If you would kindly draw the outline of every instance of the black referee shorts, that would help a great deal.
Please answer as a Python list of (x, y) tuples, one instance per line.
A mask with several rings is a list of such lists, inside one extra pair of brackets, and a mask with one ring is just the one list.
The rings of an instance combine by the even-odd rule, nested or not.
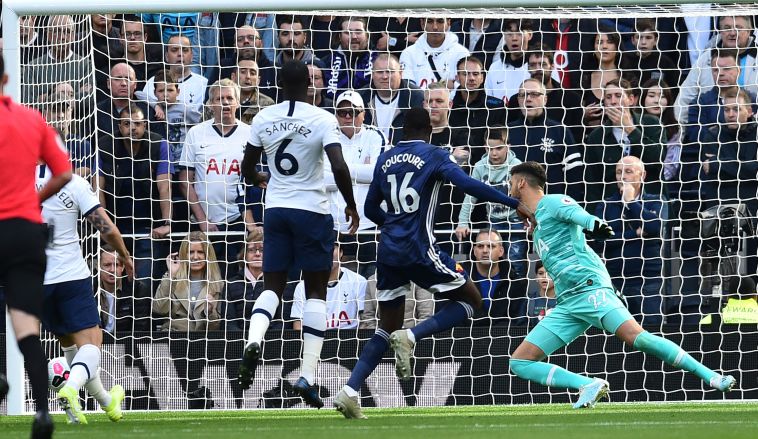
[(47, 230), (46, 226), (23, 219), (15, 219), (0, 220), (0, 285), (4, 285), (7, 307), (16, 309), (26, 312), (40, 318), (42, 313), (43, 297), (43, 286), (46, 263), (45, 249), (47, 240)]

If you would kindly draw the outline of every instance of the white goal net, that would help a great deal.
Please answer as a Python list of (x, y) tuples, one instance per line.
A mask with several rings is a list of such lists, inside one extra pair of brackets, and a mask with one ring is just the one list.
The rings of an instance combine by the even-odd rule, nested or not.
[[(265, 188), (244, 184), (239, 175), (249, 125), (261, 108), (283, 101), (276, 75), (283, 62), (295, 58), (309, 64), (311, 103), (336, 114), (359, 205), (363, 203), (378, 155), (402, 139), (403, 113), (413, 107), (428, 108), (434, 129), (431, 143), (444, 148), (469, 175), (507, 193), (510, 167), (522, 161), (538, 161), (547, 168), (547, 193), (566, 193), (614, 228), (616, 237), (592, 246), (604, 260), (615, 285), (636, 319), (649, 331), (666, 335), (709, 367), (736, 376), (739, 388), (725, 396), (710, 390), (695, 378), (629, 349), (613, 336), (594, 329), (550, 357), (549, 362), (610, 381), (612, 401), (660, 401), (758, 398), (758, 333), (756, 215), (758, 208), (758, 47), (754, 4), (632, 5), (586, 7), (484, 8), (475, 3), (467, 9), (323, 10), (272, 12), (196, 12), (21, 16), (15, 28), (3, 27), (6, 65), (20, 66), (7, 72), (21, 102), (39, 109), (64, 138), (77, 173), (89, 180), (126, 240), (135, 264), (135, 279), (127, 279), (122, 265), (84, 222), (81, 227), (83, 255), (91, 264), (104, 337), (101, 377), (106, 388), (119, 383), (126, 389), (127, 410), (271, 408), (304, 406), (291, 390), (298, 375), (304, 291), (294, 266), (281, 305), (265, 338), (264, 357), (251, 390), (242, 391), (236, 378), (253, 304), (263, 290), (261, 272)], [(556, 306), (551, 283), (514, 211), (480, 202), (447, 184), (439, 194), (435, 224), (437, 244), (456, 259), (480, 289), (484, 305), (469, 322), (417, 344), (412, 381), (398, 382), (390, 352), (361, 389), (363, 407), (568, 402), (569, 392), (528, 383), (509, 373), (508, 358), (530, 329)], [(327, 332), (316, 380), (327, 407), (346, 382), (363, 346), (376, 327), (376, 230), (367, 219), (356, 236), (346, 235), (339, 192), (328, 172), (324, 184), (332, 202), (338, 251), (329, 288)], [(406, 328), (430, 316), (445, 300), (417, 287), (406, 301)], [(240, 95), (222, 102), (212, 84), (235, 84)], [(45, 338), (50, 359), (62, 355), (51, 334)], [(260, 172), (281, 163), (259, 163)], [(25, 410), (32, 411), (31, 396), (26, 394)], [(97, 408), (87, 396), (87, 409)]]

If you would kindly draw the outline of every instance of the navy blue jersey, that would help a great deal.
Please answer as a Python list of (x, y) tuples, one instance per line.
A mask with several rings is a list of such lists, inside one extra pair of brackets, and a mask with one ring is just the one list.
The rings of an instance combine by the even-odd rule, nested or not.
[(379, 241), (378, 260), (387, 265), (399, 266), (429, 259), (428, 252), (433, 250), (434, 238), (432, 233), (434, 222), (434, 211), (438, 203), (437, 197), (446, 175), (460, 169), (447, 150), (421, 141), (399, 142), (397, 146), (379, 155), (369, 193), (380, 191), (380, 201), (386, 201), (387, 210)]

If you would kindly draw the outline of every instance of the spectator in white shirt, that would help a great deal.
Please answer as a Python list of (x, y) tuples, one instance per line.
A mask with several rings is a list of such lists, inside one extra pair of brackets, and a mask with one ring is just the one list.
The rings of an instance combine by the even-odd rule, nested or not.
[(427, 18), (421, 20), (425, 32), (413, 45), (408, 47), (401, 53), (400, 62), (403, 67), (403, 78), (411, 80), (419, 87), (423, 89), (427, 88), (430, 83), (445, 81), (449, 89), (453, 89), (457, 74), (456, 65), (459, 60), (470, 55), (469, 51), (458, 42), (458, 37), (450, 31), (450, 19), (444, 18)]

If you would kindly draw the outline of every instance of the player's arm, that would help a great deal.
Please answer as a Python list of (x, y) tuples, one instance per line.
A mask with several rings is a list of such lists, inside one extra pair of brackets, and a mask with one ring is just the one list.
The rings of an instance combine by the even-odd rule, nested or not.
[(380, 181), (376, 174), (378, 173), (378, 166), (375, 171), (374, 177), (369, 187), (364, 204), (364, 212), (365, 216), (380, 227), (386, 222), (386, 212), (381, 207), (381, 205), (383, 198), (379, 181)]
[(40, 151), (40, 157), (51, 171), (52, 176), (38, 193), (40, 202), (44, 201), (61, 190), (72, 178), (72, 169), (66, 149), (57, 132), (53, 129), (46, 125), (43, 125), (44, 134)]
[(587, 234), (597, 240), (605, 240), (615, 234), (612, 228), (603, 220), (589, 213), (568, 196), (563, 197), (560, 205), (555, 210), (556, 217), (566, 222), (578, 225), (584, 229)]
[(257, 186), (266, 180), (257, 170), (257, 165), (261, 159), (263, 148), (248, 143), (245, 149), (244, 155), (241, 167), (241, 172), (247, 183)]
[(346, 212), (346, 220), (350, 221), (350, 229), (349, 233), (353, 234), (357, 231), (359, 223), (359, 217), (353, 193), (352, 183), (349, 169), (342, 154), (341, 145), (338, 143), (332, 143), (325, 146), (326, 154), (331, 166), (331, 170), (335, 180), (335, 183), (346, 203), (345, 214)]
[(100, 232), (102, 238), (110, 245), (114, 248), (121, 258), (124, 264), (127, 275), (132, 279), (134, 275), (134, 269), (129, 252), (127, 250), (119, 229), (115, 226), (102, 207), (98, 207), (86, 215), (86, 219)]

